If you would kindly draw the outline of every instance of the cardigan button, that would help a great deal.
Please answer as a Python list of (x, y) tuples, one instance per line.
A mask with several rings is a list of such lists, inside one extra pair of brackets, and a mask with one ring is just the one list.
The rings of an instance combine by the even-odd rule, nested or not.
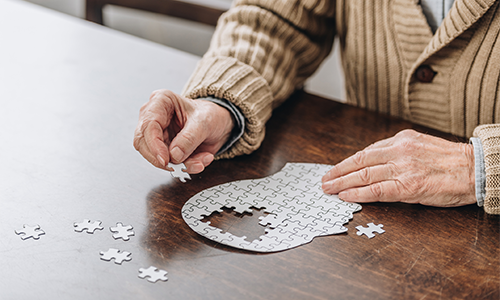
[(436, 73), (429, 65), (422, 65), (418, 67), (415, 73), (415, 76), (417, 80), (423, 83), (431, 83)]

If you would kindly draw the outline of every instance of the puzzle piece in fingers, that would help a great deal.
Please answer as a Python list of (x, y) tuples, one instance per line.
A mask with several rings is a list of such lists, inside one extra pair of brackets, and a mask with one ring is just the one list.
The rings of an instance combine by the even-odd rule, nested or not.
[(190, 174), (185, 171), (186, 169), (185, 165), (183, 163), (179, 164), (168, 163), (168, 167), (173, 169), (175, 170), (170, 172), (171, 174), (174, 178), (178, 178), (181, 182), (185, 183), (186, 181), (186, 179), (191, 179)]
[(374, 232), (381, 234), (385, 232), (385, 230), (381, 228), (384, 226), (382, 224), (376, 225), (373, 223), (367, 223), (368, 227), (358, 226), (355, 228), (358, 229), (357, 235), (360, 236), (364, 234), (369, 238), (373, 238), (375, 236)]
[[(328, 195), (323, 192), (321, 177), (334, 166), (329, 165), (300, 163), (288, 163), (281, 171), (273, 175), (260, 179), (242, 180), (219, 185), (200, 192), (188, 200), (182, 208), (182, 216), (185, 221), (194, 231), (207, 238), (226, 245), (247, 250), (261, 252), (273, 252), (293, 248), (311, 242), (314, 237), (342, 233), (348, 230), (343, 225), (353, 218), (353, 213), (362, 209), (359, 204), (345, 202), (339, 199), (337, 195)], [(266, 227), (265, 234), (252, 241), (247, 241), (245, 237), (236, 236), (229, 231), (224, 231), (201, 220), (215, 212), (221, 212), (223, 207), (231, 208), (238, 213), (251, 212), (253, 208), (262, 209), (267, 215), (260, 218), (260, 225)]]
[(22, 229), (16, 230), (15, 231), (16, 234), (20, 236), (22, 240), (25, 240), (31, 238), (37, 240), (41, 237), (40, 236), (45, 234), (45, 232), (41, 229), (39, 225), (29, 226), (31, 225), (24, 224)]
[(141, 279), (147, 278), (148, 281), (154, 283), (159, 280), (166, 281), (169, 279), (165, 276), (168, 272), (164, 270), (160, 270), (153, 266), (150, 266), (150, 267), (146, 269), (142, 268), (139, 269), (139, 273), (138, 277), (143, 278)]
[(84, 219), (83, 222), (76, 222), (73, 224), (75, 232), (81, 232), (85, 231), (90, 234), (92, 234), (96, 231), (94, 230), (101, 230), (104, 228), (101, 226), (101, 221), (96, 221), (92, 222), (88, 219)]

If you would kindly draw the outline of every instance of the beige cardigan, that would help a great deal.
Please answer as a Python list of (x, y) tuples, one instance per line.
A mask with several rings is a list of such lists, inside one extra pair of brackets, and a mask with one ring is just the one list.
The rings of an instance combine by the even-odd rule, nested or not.
[[(484, 147), (487, 179), (485, 209), (489, 213), (500, 214), (500, 125), (477, 126), (484, 124), (494, 124), (500, 119), (500, 78), (500, 41), (497, 42), (500, 29), (500, 14), (498, 0), (457, 0), (434, 36), (416, 0), (236, 0), (231, 9), (221, 17), (210, 47), (187, 84), (183, 94), (192, 98), (212, 96), (229, 100), (239, 108), (246, 118), (245, 134), (221, 158), (249, 153), (258, 148), (264, 137), (266, 121), (270, 118), (272, 110), (288, 98), (317, 68), (330, 51), (335, 35), (339, 38), (346, 84), (347, 103), (406, 119), (416, 123), (461, 136), (479, 135)], [(431, 83), (420, 83), (414, 75), (420, 65), (429, 65), (436, 73)]]

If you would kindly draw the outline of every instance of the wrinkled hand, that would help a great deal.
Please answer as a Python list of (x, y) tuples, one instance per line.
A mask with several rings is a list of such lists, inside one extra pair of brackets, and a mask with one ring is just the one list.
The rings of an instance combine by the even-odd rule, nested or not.
[(372, 202), (376, 201), (418, 203), (431, 206), (448, 207), (465, 205), (475, 203), (475, 181), (473, 149), (471, 145), (460, 143), (453, 143), (440, 138), (418, 133), (412, 130), (404, 130), (392, 137), (378, 142), (357, 153), (341, 162), (331, 169), (322, 179), (324, 193), (339, 194), (339, 198), (349, 202)]
[(159, 168), (166, 169), (168, 162), (186, 164), (187, 172), (194, 174), (199, 173), (212, 162), (216, 153), (227, 141), (234, 126), (234, 121), (230, 111), (212, 102), (204, 100), (194, 100), (183, 97), (167, 90), (159, 90), (152, 93), (150, 100), (141, 107), (138, 124), (134, 136), (134, 146), (150, 163)]

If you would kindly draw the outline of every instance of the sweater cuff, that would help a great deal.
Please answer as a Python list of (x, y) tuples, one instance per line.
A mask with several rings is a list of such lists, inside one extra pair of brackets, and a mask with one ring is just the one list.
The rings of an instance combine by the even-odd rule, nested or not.
[(476, 137), (470, 137), (470, 141), (473, 146), (474, 150), (475, 166), (475, 192), (478, 206), (481, 207), (483, 206), (486, 192), (485, 193), (486, 176), (484, 162), (484, 156), (482, 144), (480, 139)]
[(473, 135), (480, 139), (483, 148), (484, 158), (484, 166), (486, 177), (485, 187), (484, 208), (485, 212), (492, 214), (500, 214), (500, 124), (490, 124), (488, 125), (482, 125), (475, 128)]
[(245, 118), (245, 124), (243, 136), (235, 142), (233, 146), (216, 158), (230, 158), (239, 155), (248, 154), (257, 149), (261, 144), (265, 134), (265, 125), (272, 113), (272, 102), (273, 96), (270, 87), (263, 77), (250, 66), (244, 64), (233, 58), (227, 57), (205, 57), (198, 64), (196, 69), (186, 85), (182, 94), (187, 97), (193, 99), (211, 97), (227, 100), (236, 106)]

